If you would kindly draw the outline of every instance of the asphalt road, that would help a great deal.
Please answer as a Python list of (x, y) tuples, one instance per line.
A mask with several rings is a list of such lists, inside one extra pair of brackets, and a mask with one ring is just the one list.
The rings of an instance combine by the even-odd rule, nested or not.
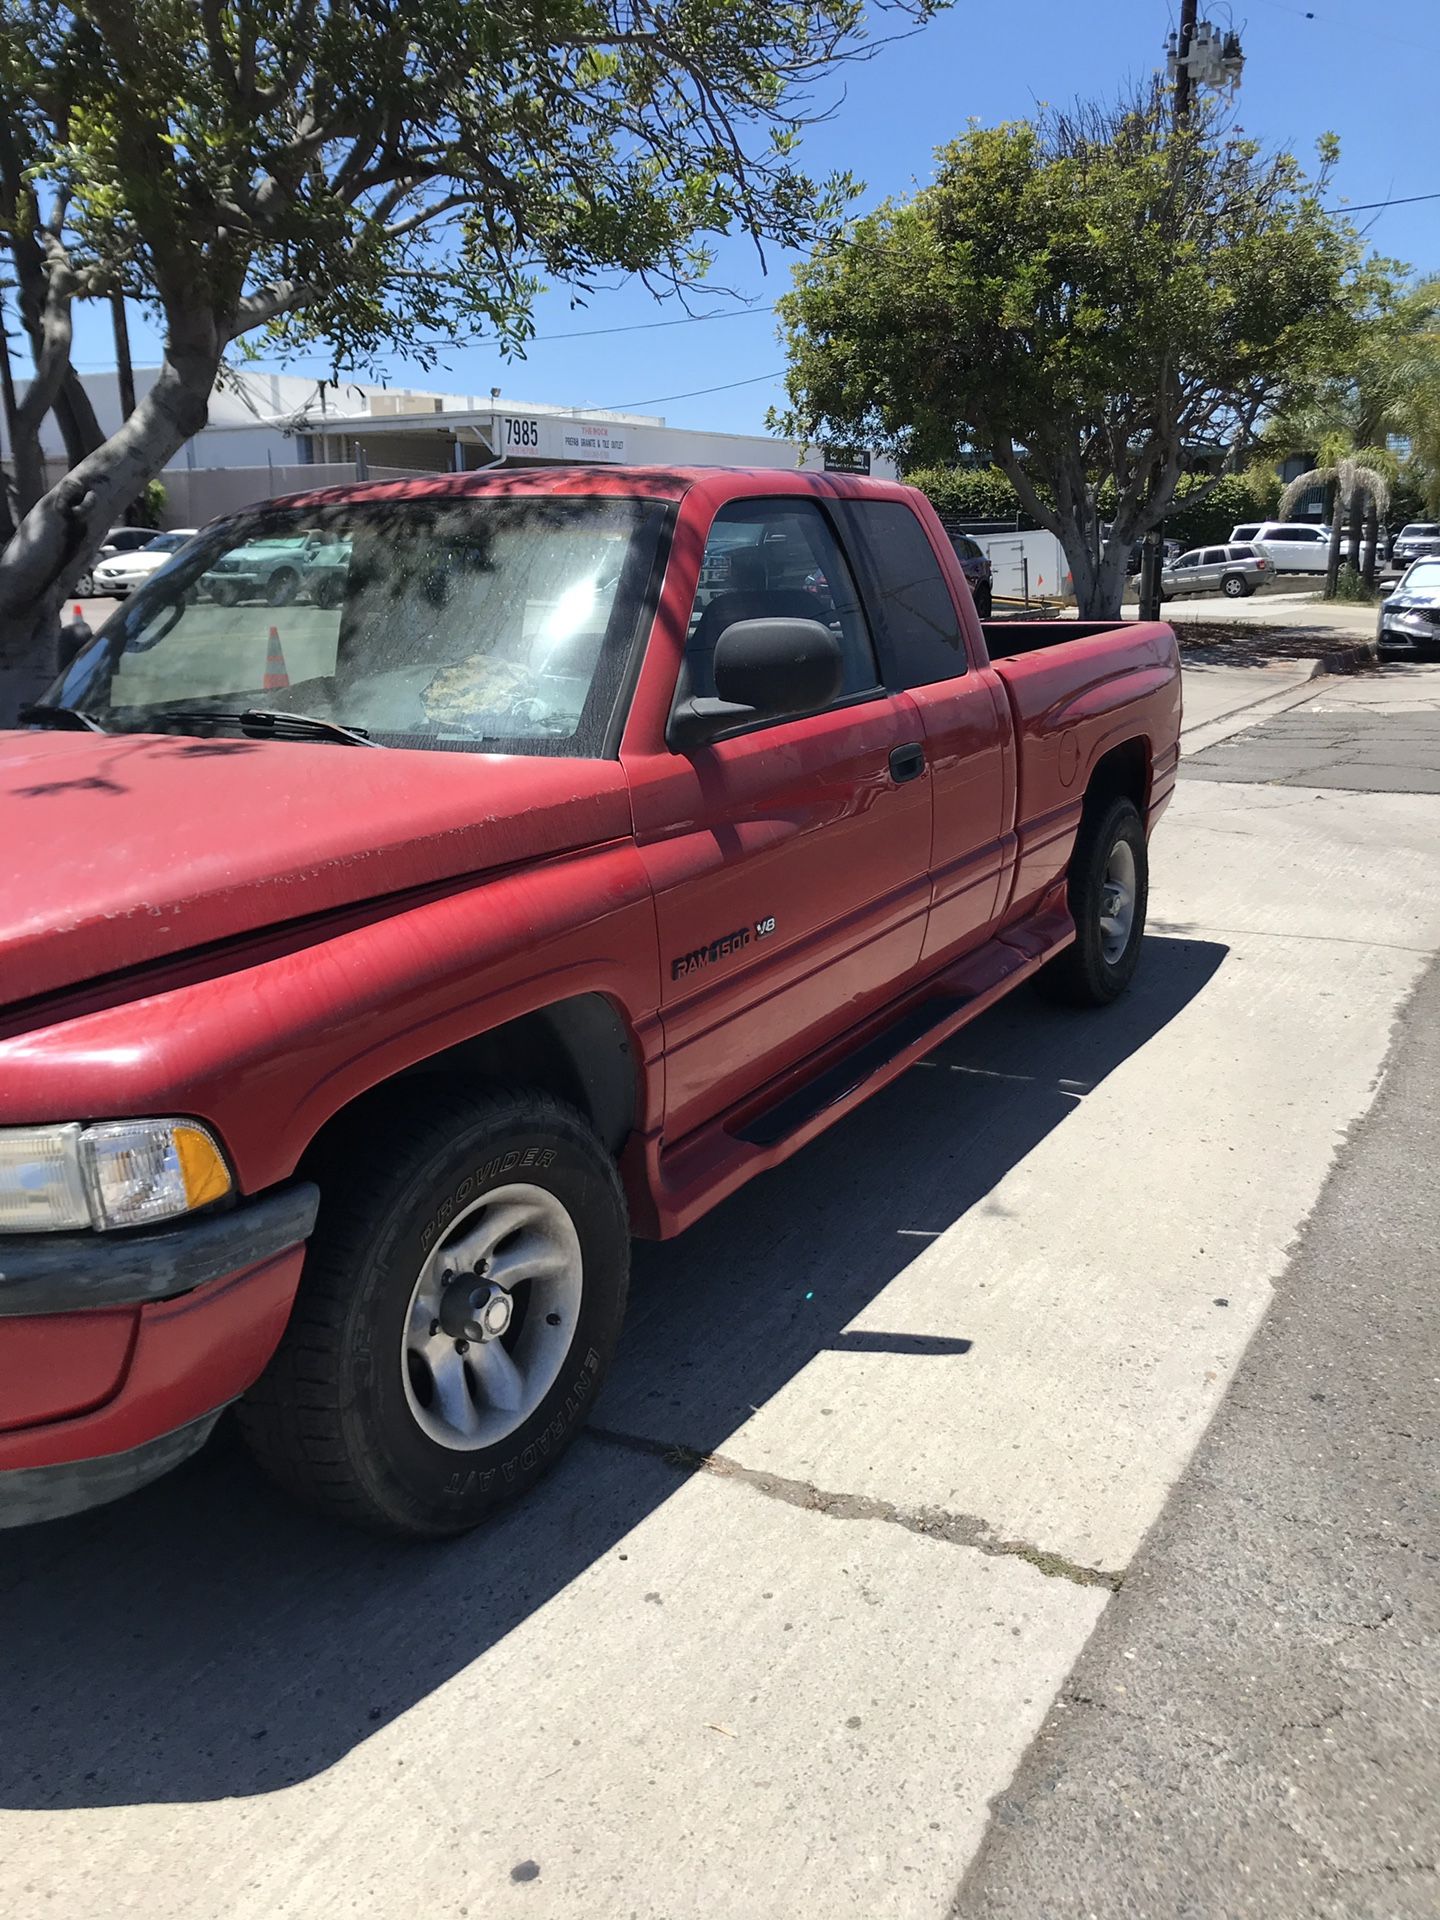
[[(1146, 1539), (1210, 1426), (1350, 1130), (1371, 1107), (1396, 1020), (1440, 945), (1440, 847), (1434, 795), (1204, 778), (1186, 779), (1155, 841), (1150, 936), (1135, 990), (1102, 1016), (1071, 1016), (1015, 996), (795, 1160), (734, 1198), (677, 1244), (639, 1249), (626, 1347), (587, 1437), (529, 1503), (467, 1542), (405, 1550), (326, 1530), (289, 1508), (226, 1446), (115, 1509), (6, 1538), (0, 1561), (0, 1911), (283, 1920), (365, 1914), (672, 1920), (943, 1916), (1095, 1627), (1131, 1600)], [(1267, 715), (1294, 701), (1420, 711), (1440, 704), (1440, 677), (1337, 684), (1257, 679)], [(1194, 745), (1221, 745), (1251, 724), (1238, 681), (1196, 676)], [(1222, 1616), (1228, 1603), (1197, 1568), (1184, 1603)], [(1408, 1751), (1408, 1704), (1394, 1698), (1394, 1752)], [(1089, 1912), (1114, 1911), (1097, 1879)]]

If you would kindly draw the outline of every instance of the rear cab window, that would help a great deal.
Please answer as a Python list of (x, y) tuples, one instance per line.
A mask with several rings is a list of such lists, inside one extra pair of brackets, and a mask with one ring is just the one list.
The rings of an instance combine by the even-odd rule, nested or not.
[(900, 686), (924, 686), (965, 674), (969, 665), (959, 607), (924, 525), (909, 505), (899, 501), (848, 500), (841, 507), (842, 518), (867, 574), (866, 586)]

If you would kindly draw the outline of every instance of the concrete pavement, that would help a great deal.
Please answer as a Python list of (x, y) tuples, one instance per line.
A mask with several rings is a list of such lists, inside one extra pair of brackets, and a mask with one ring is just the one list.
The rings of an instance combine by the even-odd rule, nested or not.
[(1151, 936), (1135, 991), (1103, 1015), (1071, 1016), (1022, 996), (1007, 1002), (810, 1149), (668, 1247), (640, 1249), (626, 1347), (588, 1438), (523, 1509), (448, 1549), (399, 1549), (327, 1531), (289, 1509), (225, 1448), (122, 1507), (9, 1539), (0, 1566), (0, 1906), (19, 1911), (326, 1920), (346, 1913), (656, 1917), (943, 1915), (1007, 1784), (1213, 1417), (1348, 1130), (1370, 1105), (1397, 1014), (1440, 944), (1440, 842), (1432, 796), (1309, 791), (1200, 778), (1185, 781), (1155, 841)]
[(1440, 1229), (1440, 969), (1432, 967), (1399, 1021), (1380, 1099), (1351, 1136), (1229, 1397), (996, 1813), (985, 1847), (954, 1910), (955, 1920), (1086, 1920), (1095, 1913), (1196, 1920), (1430, 1920), (1437, 1910), (1440, 1825), (1440, 1457), (1434, 1422), (1440, 1327), (1433, 1260)]

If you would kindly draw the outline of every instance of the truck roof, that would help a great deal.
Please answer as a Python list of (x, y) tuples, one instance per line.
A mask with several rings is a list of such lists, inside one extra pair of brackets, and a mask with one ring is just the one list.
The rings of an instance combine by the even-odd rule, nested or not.
[(605, 496), (676, 501), (700, 483), (712, 483), (745, 495), (759, 486), (775, 492), (813, 492), (841, 497), (863, 495), (890, 497), (912, 491), (895, 482), (859, 476), (787, 468), (622, 466), (609, 464), (528, 468), (417, 475), (411, 479), (349, 484), (293, 494), (266, 503), (270, 508), (303, 509), (362, 502), (554, 495), (585, 497)]

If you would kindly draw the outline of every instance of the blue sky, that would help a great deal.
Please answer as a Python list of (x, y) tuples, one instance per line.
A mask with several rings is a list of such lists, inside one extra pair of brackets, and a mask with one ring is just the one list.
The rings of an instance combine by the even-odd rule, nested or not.
[[(803, 159), (814, 175), (844, 166), (865, 182), (861, 209), (929, 179), (933, 149), (974, 119), (989, 122), (1028, 115), (1038, 102), (1113, 94), (1122, 80), (1156, 66), (1171, 19), (1163, 0), (958, 0), (955, 6), (914, 37), (882, 48), (870, 61), (850, 67), (821, 92), (840, 102), (831, 120), (806, 132)], [(1248, 56), (1236, 113), (1242, 127), (1268, 145), (1290, 147), (1309, 163), (1321, 132), (1337, 132), (1343, 148), (1335, 198), (1358, 204), (1440, 189), (1434, 151), (1436, 81), (1440, 73), (1440, 9), (1435, 0), (1395, 0), (1368, 21), (1350, 0), (1244, 0), (1232, 10)], [(775, 375), (784, 362), (772, 315), (760, 310), (705, 322), (615, 333), (597, 331), (683, 317), (677, 302), (658, 303), (639, 286), (624, 285), (595, 294), (579, 309), (563, 288), (546, 294), (537, 308), (537, 339), (522, 361), (477, 348), (454, 352), (429, 374), (397, 362), (389, 372), (395, 383), (480, 394), (499, 384), (507, 398), (592, 407), (629, 407), (661, 414), (675, 425), (742, 432), (763, 432), (766, 408), (783, 396)], [(1363, 215), (1376, 249), (1428, 271), (1440, 271), (1440, 200)], [(714, 278), (766, 309), (788, 285), (787, 261), (772, 254), (765, 274), (750, 243), (728, 242), (721, 249)], [(82, 368), (114, 363), (107, 323), (87, 314), (75, 354)], [(132, 318), (132, 345), (137, 365), (156, 358), (154, 335)], [(699, 293), (695, 311), (729, 310), (735, 301)], [(1202, 0), (1201, 15), (1229, 25), (1231, 8)], [(307, 359), (294, 370), (327, 373), (324, 362)], [(880, 14), (877, 32), (894, 26)]]

